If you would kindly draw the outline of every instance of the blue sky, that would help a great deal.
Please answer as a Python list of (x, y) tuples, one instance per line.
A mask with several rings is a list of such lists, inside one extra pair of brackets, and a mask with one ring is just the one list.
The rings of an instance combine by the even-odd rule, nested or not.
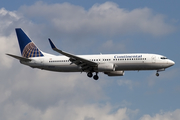
[[(179, 49), (180, 30), (179, 1), (153, 0), (145, 2), (141, 0), (132, 1), (128, 0), (124, 1), (111, 0), (113, 1), (98, 0), (84, 1), (80, 0), (74, 1), (52, 0), (36, 1), (37, 0), (25, 1), (20, 0), (14, 1), (10, 1), (0, 1), (0, 52), (1, 64), (0, 73), (1, 77), (0, 84), (0, 119), (28, 120), (32, 119), (37, 120), (47, 120), (51, 119), (56, 120), (111, 120), (155, 120), (160, 119), (175, 120), (180, 119), (180, 82), (179, 75), (180, 65)], [(171, 59), (176, 63), (173, 67), (166, 69), (166, 71), (161, 72), (159, 77), (155, 76), (156, 71), (126, 71), (124, 77), (109, 77), (100, 72), (99, 77), (101, 78), (97, 81), (88, 78), (85, 73), (55, 73), (31, 68), (22, 65), (17, 61), (5, 55), (5, 53), (10, 53), (20, 55), (20, 52), (14, 29), (14, 28), (21, 27), (43, 52), (59, 55), (51, 50), (50, 46), (47, 39), (51, 38), (57, 46), (65, 51), (76, 54), (123, 53), (155, 53), (164, 55)]]

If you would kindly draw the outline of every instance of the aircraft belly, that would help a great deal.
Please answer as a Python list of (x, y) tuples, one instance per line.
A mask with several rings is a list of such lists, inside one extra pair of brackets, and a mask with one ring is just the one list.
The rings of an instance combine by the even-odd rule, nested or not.
[(54, 65), (55, 66), (51, 65), (52, 66), (48, 65), (50, 66), (44, 66), (45, 71), (46, 70), (60, 72), (81, 72), (81, 70), (78, 66), (74, 65), (68, 65), (70, 66), (64, 65), (58, 65), (60, 66)]

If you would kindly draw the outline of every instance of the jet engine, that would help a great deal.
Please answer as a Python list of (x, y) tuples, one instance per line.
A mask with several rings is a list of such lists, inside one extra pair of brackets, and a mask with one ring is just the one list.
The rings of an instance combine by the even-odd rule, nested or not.
[(104, 72), (104, 74), (107, 74), (109, 76), (123, 76), (124, 75), (124, 71), (113, 71), (109, 72)]
[(99, 64), (98, 67), (98, 72), (106, 72), (115, 71), (115, 65), (112, 63), (107, 63), (103, 64)]

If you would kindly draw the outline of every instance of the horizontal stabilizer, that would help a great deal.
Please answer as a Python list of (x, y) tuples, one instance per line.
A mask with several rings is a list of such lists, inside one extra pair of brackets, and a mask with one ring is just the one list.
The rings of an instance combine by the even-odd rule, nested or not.
[(26, 58), (14, 55), (10, 54), (5, 54), (12, 57), (21, 61), (30, 62), (32, 60), (30, 59)]

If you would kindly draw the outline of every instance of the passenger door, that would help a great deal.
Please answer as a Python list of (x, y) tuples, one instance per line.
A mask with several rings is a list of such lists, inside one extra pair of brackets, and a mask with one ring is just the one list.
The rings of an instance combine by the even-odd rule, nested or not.
[(152, 63), (155, 63), (156, 61), (156, 56), (152, 56)]

